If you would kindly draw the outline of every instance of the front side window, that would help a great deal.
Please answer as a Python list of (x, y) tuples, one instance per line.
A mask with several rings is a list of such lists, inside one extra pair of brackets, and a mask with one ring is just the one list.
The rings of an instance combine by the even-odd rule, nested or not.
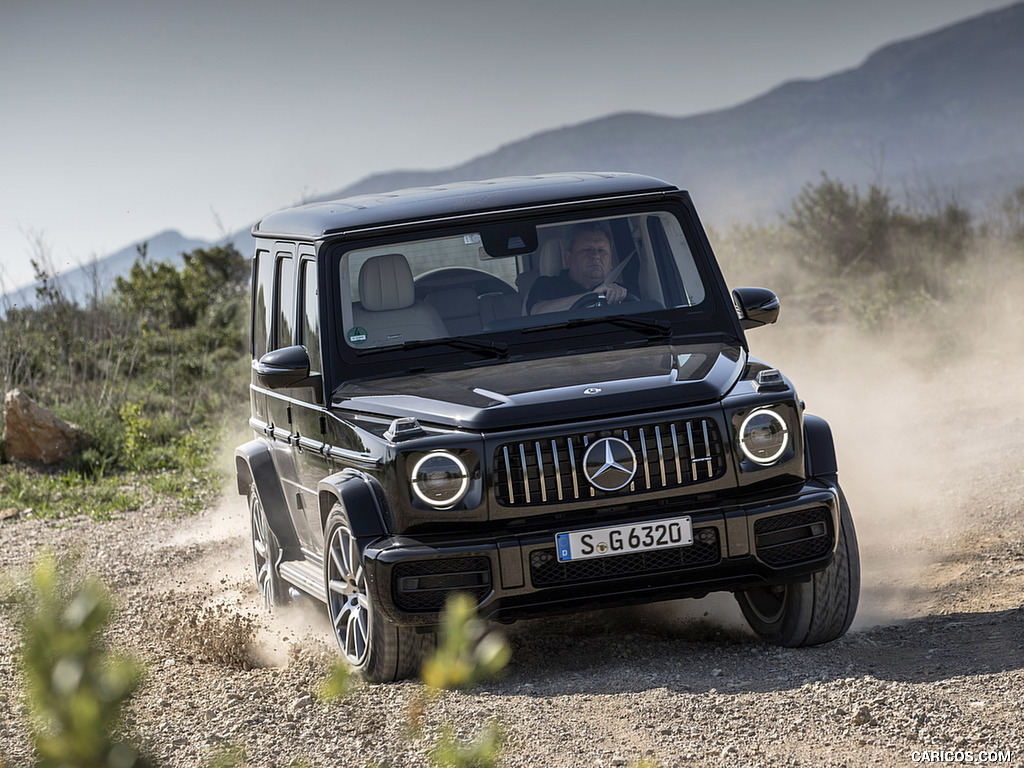
[(594, 316), (630, 315), (683, 307), (698, 308), (707, 298), (704, 280), (696, 264), (682, 224), (673, 213), (658, 210), (625, 215), (502, 223), (432, 237), (397, 241), (349, 251), (339, 261), (344, 344), (354, 350), (399, 346), (434, 339), (470, 337), (516, 331)]
[(320, 373), (320, 357), (318, 301), (316, 263), (310, 260), (302, 261), (302, 343), (308, 350), (310, 361), (310, 374)]

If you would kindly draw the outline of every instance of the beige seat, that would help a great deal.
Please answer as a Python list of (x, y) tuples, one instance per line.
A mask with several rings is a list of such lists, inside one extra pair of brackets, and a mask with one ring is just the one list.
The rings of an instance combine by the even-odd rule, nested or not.
[(447, 327), (448, 335), (455, 336), (472, 335), (480, 332), (482, 327), (479, 303), (477, 293), (473, 288), (466, 286), (443, 289), (432, 292), (425, 297), (425, 301), (436, 309)]
[(517, 277), (516, 284), (521, 300), (521, 314), (527, 314), (525, 304), (534, 283), (540, 276), (556, 276), (561, 272), (564, 266), (564, 260), (563, 255), (564, 247), (559, 237), (552, 237), (544, 242), (533, 256), (532, 269), (526, 270)]
[(521, 317), (522, 301), (518, 292), (508, 293), (493, 292), (480, 295), (478, 299), (481, 324), (485, 330), (491, 325), (499, 321)]
[(360, 302), (352, 306), (354, 324), (365, 329), (367, 338), (364, 346), (378, 346), (414, 340), (445, 337), (449, 335), (443, 321), (435, 308), (423, 301), (416, 301), (411, 269), (405, 256), (397, 253), (372, 257), (362, 265), (359, 275), (359, 292)]

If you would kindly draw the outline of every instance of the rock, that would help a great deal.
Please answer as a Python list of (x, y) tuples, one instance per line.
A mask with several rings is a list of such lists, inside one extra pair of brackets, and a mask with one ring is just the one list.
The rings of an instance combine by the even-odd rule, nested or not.
[(867, 705), (861, 705), (852, 718), (852, 724), (855, 726), (860, 726), (868, 724), (872, 722), (873, 718)]
[(0, 511), (0, 521), (2, 521), (17, 518), (20, 513), (18, 509), (13, 507)]
[(5, 425), (3, 437), (6, 447), (6, 456), (9, 461), (19, 460), (32, 461), (44, 464), (54, 464), (63, 461), (71, 452), (84, 434), (79, 428), (60, 419), (51, 412), (38, 404), (18, 389), (5, 393)]

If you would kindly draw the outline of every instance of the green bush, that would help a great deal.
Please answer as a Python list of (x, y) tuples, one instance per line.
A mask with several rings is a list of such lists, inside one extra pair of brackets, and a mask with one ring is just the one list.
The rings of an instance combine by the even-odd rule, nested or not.
[(793, 201), (784, 222), (797, 237), (797, 251), (810, 271), (816, 275), (841, 279), (885, 276), (886, 288), (901, 296), (922, 292), (936, 299), (947, 296), (946, 268), (962, 260), (975, 236), (971, 212), (951, 197), (948, 201), (932, 201), (928, 209), (911, 202), (903, 207), (895, 203), (889, 190), (872, 183), (865, 196), (854, 186), (848, 186), (823, 174), (819, 184), (807, 183)]
[(11, 604), (20, 636), (19, 658), (24, 677), (31, 720), (31, 736), (41, 766), (68, 768), (129, 768), (144, 764), (136, 747), (116, 734), (121, 730), (123, 709), (143, 677), (143, 668), (136, 661), (105, 649), (101, 638), (113, 612), (110, 596), (99, 580), (91, 576), (80, 578), (66, 561), (59, 561), (50, 554), (37, 559), (29, 584), (14, 589)]
[[(82, 497), (111, 497), (109, 484), (119, 478), (134, 486), (140, 481), (156, 494), (175, 493), (188, 510), (209, 497), (216, 480), (211, 464), (225, 409), (245, 416), (249, 370), (246, 340), (248, 264), (230, 245), (185, 253), (183, 268), (149, 262), (143, 247), (129, 276), (118, 279), (116, 289), (110, 297), (94, 297), (83, 308), (63, 295), (42, 258), (37, 261), (37, 276), (42, 284), (36, 307), (8, 308), (0, 320), (0, 385), (4, 390), (17, 387), (64, 419), (81, 426), (86, 435), (74, 453), (56, 473), (19, 467), (9, 479), (22, 500), (11, 503), (39, 514), (73, 514), (80, 504), (42, 494), (59, 492), (50, 475), (66, 471), (83, 485)], [(95, 517), (108, 517), (112, 510), (86, 510)], [(178, 481), (162, 478), (167, 472), (185, 473)], [(13, 498), (0, 482), (0, 500)], [(24, 487), (34, 481), (38, 488), (29, 494)], [(90, 484), (97, 484), (95, 495), (84, 491)], [(31, 495), (32, 505), (21, 503)]]

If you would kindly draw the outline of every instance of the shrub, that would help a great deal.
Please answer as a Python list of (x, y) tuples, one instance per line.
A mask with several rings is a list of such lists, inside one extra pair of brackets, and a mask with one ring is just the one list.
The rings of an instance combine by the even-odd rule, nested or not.
[(33, 743), (42, 765), (66, 768), (128, 768), (144, 764), (135, 746), (115, 735), (120, 728), (122, 710), (143, 677), (142, 667), (133, 660), (104, 649), (101, 636), (111, 617), (112, 599), (96, 577), (78, 578), (67, 561), (58, 561), (52, 554), (38, 558), (29, 584), (14, 590), (12, 604), (22, 643), (18, 651), (26, 685)]
[(933, 201), (930, 211), (909, 205), (902, 207), (893, 202), (890, 191), (874, 183), (863, 197), (855, 186), (849, 187), (823, 173), (819, 184), (807, 183), (792, 203), (789, 216), (784, 218), (785, 224), (797, 235), (799, 251), (809, 269), (820, 275), (842, 278), (884, 275), (889, 287), (898, 294), (908, 294), (923, 290), (934, 297), (946, 294), (943, 272), (945, 268), (962, 260), (974, 236), (971, 212), (952, 199)]

